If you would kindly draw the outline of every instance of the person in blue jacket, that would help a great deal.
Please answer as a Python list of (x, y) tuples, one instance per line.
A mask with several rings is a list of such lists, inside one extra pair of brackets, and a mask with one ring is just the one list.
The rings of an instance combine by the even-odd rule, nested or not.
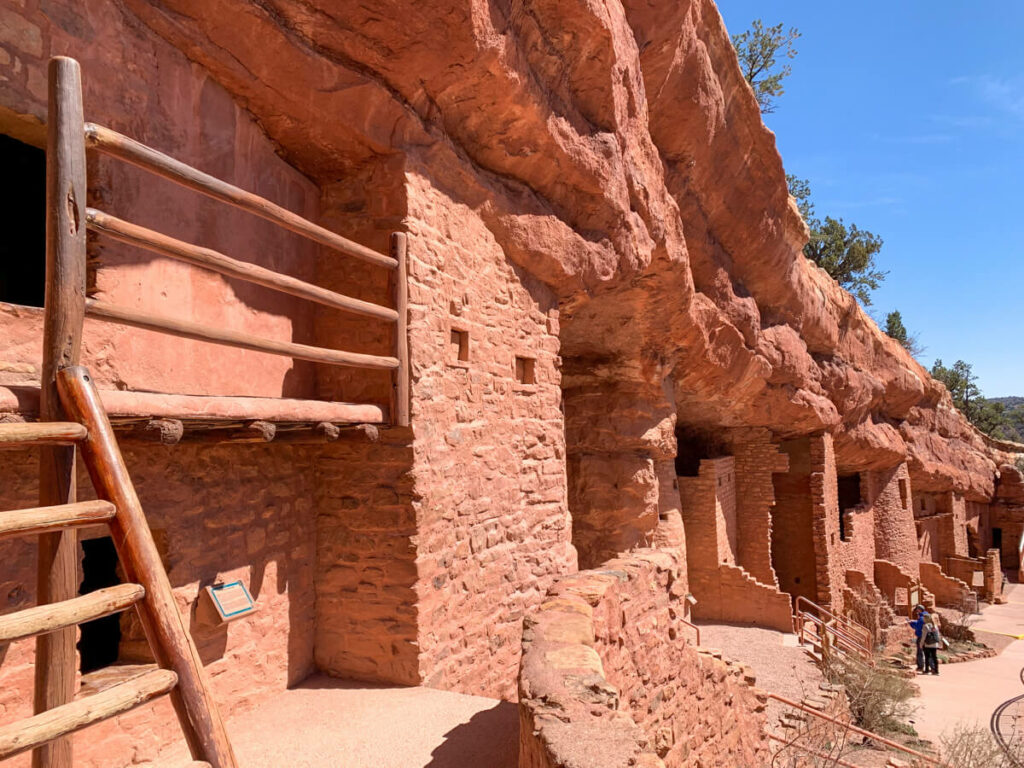
[(925, 657), (923, 643), (923, 629), (926, 623), (930, 622), (930, 617), (923, 605), (918, 604), (914, 609), (914, 619), (909, 622), (910, 626), (914, 629), (916, 641), (916, 662), (917, 672), (921, 673), (925, 673)]

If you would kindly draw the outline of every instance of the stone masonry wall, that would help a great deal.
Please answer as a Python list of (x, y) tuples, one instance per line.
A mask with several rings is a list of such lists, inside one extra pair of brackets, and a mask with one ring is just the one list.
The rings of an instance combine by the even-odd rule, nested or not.
[(543, 604), (526, 618), (520, 677), (520, 768), (548, 768), (571, 765), (581, 768), (615, 768), (625, 766), (765, 766), (770, 758), (763, 709), (751, 685), (755, 682), (749, 670), (687, 643), (681, 622), (685, 593), (678, 579), (683, 563), (666, 551), (640, 550), (606, 563), (598, 570), (578, 573), (558, 581)]
[(863, 502), (843, 512), (845, 538), (838, 545), (838, 555), (845, 569), (861, 572), (870, 580), (875, 558), (875, 521), (876, 509), (871, 505)]
[(554, 579), (576, 569), (566, 491), (566, 452), (561, 406), (558, 314), (554, 297), (544, 285), (510, 263), (478, 215), (467, 206), (454, 203), (444, 188), (454, 180), (434, 177), (413, 162), (407, 171), (412, 399), (416, 540), (419, 671), (424, 684), (466, 693), (514, 698), (523, 615), (541, 600)]
[(963, 495), (953, 492), (951, 506), (953, 514), (951, 520), (952, 529), (949, 536), (948, 542), (949, 550), (943, 554), (952, 554), (962, 556), (968, 556), (967, 521), (967, 503)]
[[(919, 556), (922, 561), (940, 562), (942, 555), (942, 550), (940, 538), (940, 524), (943, 516), (929, 516), (931, 517), (920, 518), (915, 521)], [(947, 513), (946, 517), (951, 517)]]
[(967, 555), (973, 557), (981, 557), (991, 544), (991, 515), (990, 504), (967, 500), (966, 505), (966, 518), (968, 545)]
[(335, 676), (414, 685), (420, 682), (417, 643), (415, 520), (411, 474), (412, 452), (405, 430), (387, 430), (378, 435), (358, 433), (340, 440), (317, 456), (315, 478), (317, 571), (315, 656), (318, 667)]
[(730, 521), (735, 520), (737, 475), (733, 456), (701, 460), (697, 477), (679, 477), (678, 482), (686, 536), (687, 570), (690, 590), (697, 600), (692, 615), (703, 619), (749, 623), (789, 632), (792, 628), (791, 598), (778, 590), (773, 580), (770, 584), (760, 583), (744, 569), (735, 565), (735, 542), (730, 540)]
[(737, 509), (737, 563), (763, 584), (777, 585), (777, 579), (771, 560), (772, 519), (770, 510), (775, 503), (775, 494), (772, 478), (774, 473), (785, 473), (788, 469), (788, 457), (772, 442), (770, 430), (751, 428), (730, 430), (729, 441), (735, 458)]
[(957, 608), (963, 605), (972, 590), (970, 586), (962, 580), (948, 576), (944, 573), (938, 564), (927, 562), (920, 562), (920, 575), (923, 586), (934, 595), (936, 603), (940, 606)]
[(687, 532), (688, 554), (688, 564), (691, 569), (714, 568), (720, 563), (735, 564), (736, 538), (736, 479), (735, 462), (732, 456), (701, 460), (698, 477), (677, 477), (683, 522)]
[[(314, 575), (314, 503), (308, 491), (313, 483), (313, 459), (309, 448), (283, 445), (180, 445), (167, 447), (128, 443), (124, 448), (125, 460), (162, 553), (178, 603), (212, 679), (214, 696), (227, 717), (305, 678), (313, 669)], [(162, 747), (181, 739), (180, 730), (166, 698), (97, 725), (76, 739), (76, 764), (88, 768), (109, 768), (153, 759)], [(7, 723), (31, 714), (33, 640), (17, 642), (0, 651), (0, 716)], [(200, 589), (207, 585), (241, 578), (256, 601), (257, 611), (249, 617), (212, 628), (195, 622), (194, 608)], [(11, 611), (35, 604), (35, 543), (29, 539), (0, 543), (0, 558), (4, 563), (0, 610)], [(0, 509), (34, 506), (37, 496), (38, 455), (33, 451), (6, 451), (0, 470)], [(122, 616), (122, 653), (141, 658), (134, 617), (129, 613)], [(93, 498), (91, 484), (83, 471), (79, 480), (79, 498)], [(12, 761), (12, 768), (28, 765), (28, 756)]]
[(835, 453), (831, 434), (827, 433), (810, 437), (810, 457), (811, 469), (810, 482), (813, 516), (813, 529), (817, 592), (816, 602), (838, 614), (843, 612), (843, 589), (845, 585), (845, 570), (839, 555), (840, 539), (838, 485)]

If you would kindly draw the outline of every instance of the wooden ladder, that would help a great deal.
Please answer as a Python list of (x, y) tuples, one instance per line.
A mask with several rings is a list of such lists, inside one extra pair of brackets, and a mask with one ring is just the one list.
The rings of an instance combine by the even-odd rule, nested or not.
[(0, 539), (18, 536), (54, 534), (94, 524), (107, 524), (128, 582), (92, 592), (85, 595), (0, 616), (0, 644), (31, 637), (59, 633), (81, 624), (132, 608), (137, 612), (159, 668), (93, 694), (43, 711), (27, 719), (0, 727), (0, 760), (46, 745), (92, 724), (127, 711), (156, 697), (169, 694), (196, 764), (220, 768), (236, 768), (236, 762), (197, 651), (178, 610), (172, 588), (102, 404), (87, 370), (77, 365), (62, 369), (56, 374), (60, 402), (69, 421), (0, 424), (0, 443), (10, 445), (77, 446), (100, 500), (75, 502), (0, 513)]

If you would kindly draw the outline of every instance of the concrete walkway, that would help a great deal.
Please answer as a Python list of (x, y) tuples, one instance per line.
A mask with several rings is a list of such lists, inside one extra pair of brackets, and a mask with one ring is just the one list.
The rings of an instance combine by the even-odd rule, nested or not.
[[(1013, 640), (998, 656), (988, 659), (940, 666), (939, 676), (920, 675), (915, 679), (921, 690), (920, 698), (913, 701), (918, 709), (911, 718), (920, 736), (937, 743), (942, 735), (958, 724), (988, 729), (991, 716), (997, 707), (1006, 700), (1024, 693), (1020, 675), (1024, 665), (1024, 640)], [(1011, 585), (1007, 594), (1008, 604), (985, 607), (981, 618), (972, 626), (981, 642), (988, 642), (985, 631), (1001, 633), (998, 637), (1024, 635), (1024, 585)]]
[[(227, 726), (239, 763), (247, 768), (457, 768), (516, 768), (518, 755), (518, 710), (513, 703), (417, 687), (409, 688), (382, 686), (314, 676), (295, 688), (282, 693), (253, 710), (228, 720)], [(182, 765), (168, 756), (162, 756), (160, 765)]]

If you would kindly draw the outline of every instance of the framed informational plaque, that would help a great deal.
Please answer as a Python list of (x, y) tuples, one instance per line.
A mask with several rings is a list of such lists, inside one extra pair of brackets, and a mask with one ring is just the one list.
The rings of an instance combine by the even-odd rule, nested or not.
[(216, 584), (204, 588), (205, 597), (201, 601), (200, 609), (204, 623), (216, 624), (233, 621), (253, 613), (256, 609), (255, 603), (242, 581), (238, 580), (232, 582)]

